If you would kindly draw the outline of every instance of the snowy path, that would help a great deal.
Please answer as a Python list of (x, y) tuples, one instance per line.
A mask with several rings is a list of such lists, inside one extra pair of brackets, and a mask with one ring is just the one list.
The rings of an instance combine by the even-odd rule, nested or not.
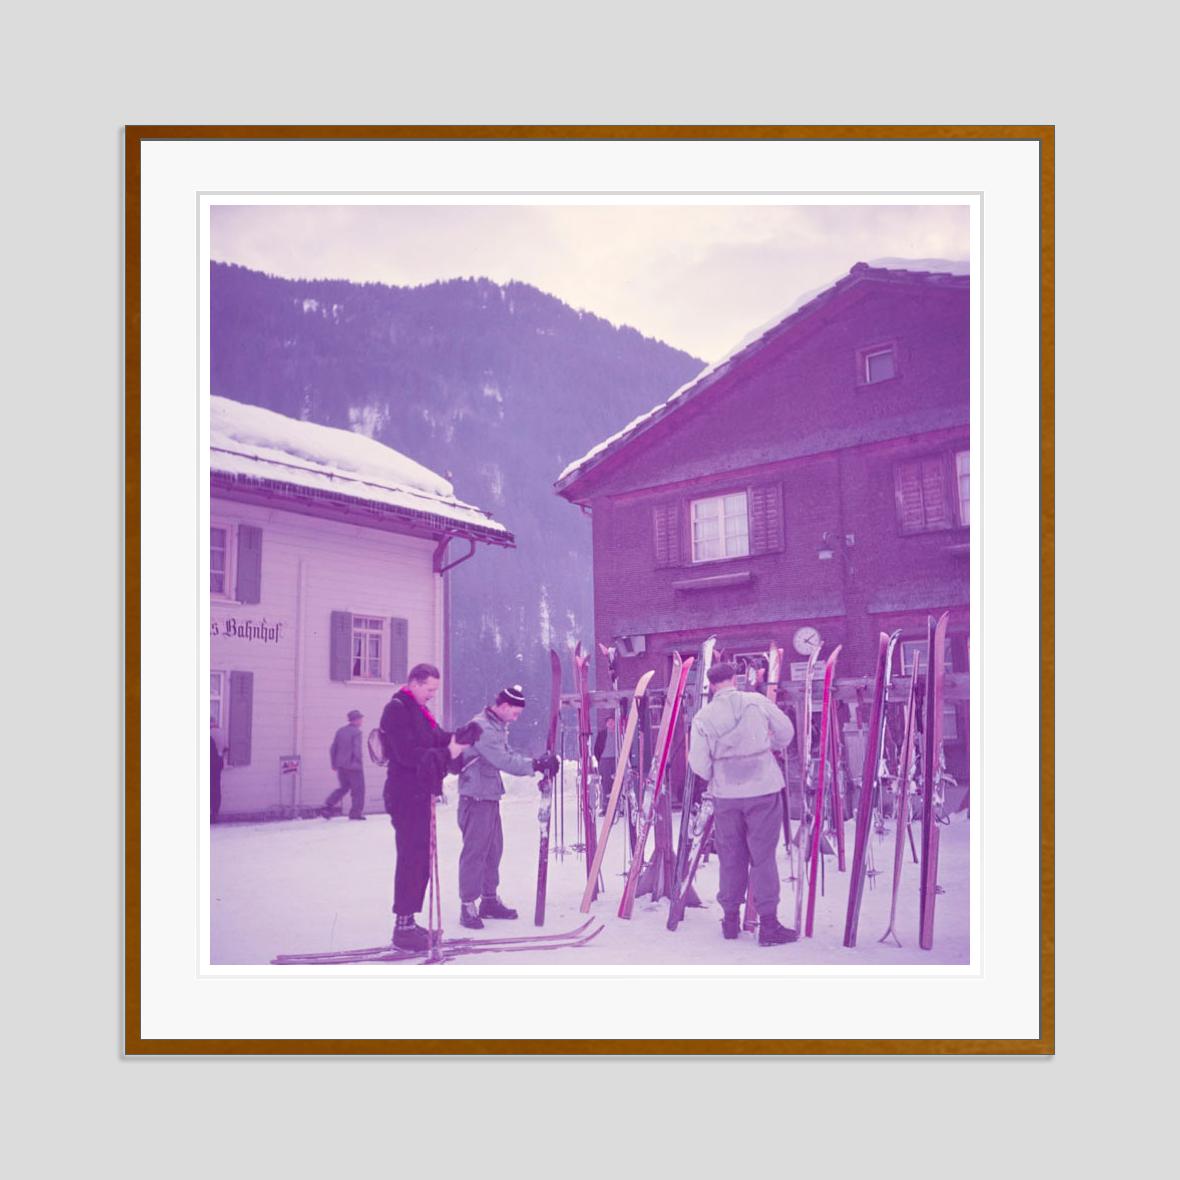
[[(748, 964), (831, 964), (859, 966), (965, 963), (969, 960), (969, 822), (961, 812), (941, 831), (940, 882), (946, 892), (938, 897), (934, 950), (926, 953), (917, 949), (918, 871), (906, 851), (897, 925), (903, 948), (877, 942), (888, 923), (893, 847), (892, 822), (885, 837), (870, 837), (879, 876), (865, 883), (857, 948), (841, 946), (849, 875), (835, 872), (835, 857), (827, 858), (826, 893), (817, 900), (815, 936), (784, 947), (760, 948), (750, 933), (728, 942), (720, 936), (715, 857), (698, 874), (698, 891), (707, 908), (689, 910), (676, 933), (665, 930), (668, 902), (639, 898), (630, 922), (615, 916), (622, 885), (622, 826), (614, 828), (604, 870), (607, 894), (594, 903), (591, 913), (607, 927), (592, 945), (576, 949), (475, 956), (450, 964), (450, 969), (543, 965)], [(214, 964), (266, 964), (277, 954), (350, 948), (387, 942), (390, 934), (394, 836), (386, 816), (374, 813), (366, 823), (322, 819), (216, 826), (211, 832), (212, 918), (211, 955)], [(500, 895), (522, 913), (519, 922), (489, 922), (480, 936), (531, 934), (537, 854), (536, 794), (527, 780), (515, 780), (502, 805), (506, 845)], [(578, 855), (550, 863), (546, 933), (573, 928), (586, 919), (578, 912), (586, 873)], [(457, 859), (460, 845), (452, 788), (450, 805), (439, 808), (440, 863), (447, 934), (468, 934), (458, 926)], [(784, 924), (793, 925), (793, 885), (784, 881), (779, 915)], [(574, 807), (566, 795), (566, 843), (574, 842)], [(849, 862), (854, 824), (846, 825)], [(782, 876), (788, 872), (780, 843)], [(407, 965), (395, 964), (382, 969), (405, 970)]]

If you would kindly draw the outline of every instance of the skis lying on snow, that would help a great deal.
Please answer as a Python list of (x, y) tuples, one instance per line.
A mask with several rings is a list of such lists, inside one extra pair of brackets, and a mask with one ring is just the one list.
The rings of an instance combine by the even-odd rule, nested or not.
[[(592, 918), (573, 930), (542, 935), (511, 936), (500, 938), (488, 938), (460, 937), (441, 940), (439, 947), (445, 956), (516, 949), (525, 950), (584, 945), (599, 934), (604, 927), (600, 925), (592, 932), (587, 929), (594, 923)], [(271, 963), (278, 965), (327, 965), (336, 963), (391, 962), (425, 957), (429, 953), (427, 949), (420, 952), (399, 949), (388, 944), (383, 946), (326, 952), (275, 956)]]
[(646, 785), (641, 802), (641, 812), (633, 857), (617, 916), (628, 920), (631, 916), (640, 876), (643, 870), (646, 842), (651, 829), (669, 758), (671, 744), (674, 738), (679, 707), (688, 674), (696, 658), (690, 657), (677, 668), (675, 658), (673, 665), (674, 676), (670, 678), (668, 695), (665, 701), (655, 752), (657, 756), (653, 764), (653, 772)]
[(595, 888), (601, 868), (630, 759), (630, 755), (638, 722), (641, 701), (654, 674), (654, 669), (642, 675), (633, 690), (632, 705), (629, 712), (623, 740), (617, 751), (615, 776), (602, 821), (601, 829), (580, 909), (582, 913), (588, 913), (595, 894)]
[(945, 666), (945, 642), (949, 615), (947, 611), (935, 623), (932, 618), (928, 620), (928, 636), (923, 769), (924, 775), (922, 813), (920, 884), (920, 924), (919, 947), (925, 951), (933, 948), (935, 899), (937, 888), (939, 833), (934, 807), (934, 798), (940, 775), (943, 720), (942, 715)]
[(853, 857), (843, 942), (844, 947), (855, 947), (866, 872), (866, 861), (873, 807), (873, 794), (878, 775), (884, 724), (885, 699), (890, 681), (892, 654), (901, 633), (895, 630), (890, 636), (880, 632), (873, 693), (866, 737), (863, 771), (857, 805)]
[(916, 716), (915, 709), (919, 654), (915, 651), (910, 676), (910, 684), (906, 707), (903, 736), (898, 762), (896, 795), (894, 807), (895, 831), (895, 842), (890, 916), (887, 931), (878, 941), (883, 943), (891, 940), (898, 948), (902, 945), (895, 932), (896, 909), (905, 850), (905, 836), (908, 829), (909, 801), (909, 785), (915, 740)]
[[(551, 812), (554, 776), (545, 776), (540, 785), (541, 800), (538, 811), (538, 820), (540, 832), (534, 921), (536, 926), (544, 926), (545, 914), (551, 821)], [(551, 672), (551, 707), (545, 750), (555, 752), (557, 731), (559, 722), (561, 689), (561, 662), (557, 652), (550, 648)]]
[(837, 659), (842, 648), (838, 645), (825, 662), (821, 716), (821, 725), (819, 749), (820, 754), (818, 767), (812, 825), (808, 896), (806, 913), (805, 934), (808, 938), (813, 936), (815, 910), (824, 812), (824, 784), (828, 745), (828, 728), (832, 721), (833, 705), (832, 686)]

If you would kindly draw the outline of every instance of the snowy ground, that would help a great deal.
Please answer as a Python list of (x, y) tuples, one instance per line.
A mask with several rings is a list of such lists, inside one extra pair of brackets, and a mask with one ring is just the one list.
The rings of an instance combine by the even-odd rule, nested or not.
[[(946, 892), (938, 896), (934, 950), (918, 950), (918, 871), (907, 850), (898, 907), (897, 928), (903, 948), (877, 942), (888, 923), (893, 850), (893, 824), (887, 822), (888, 835), (869, 838), (879, 875), (865, 883), (857, 948), (842, 947), (849, 874), (836, 872), (835, 856), (827, 857), (826, 893), (817, 899), (815, 937), (782, 947), (760, 948), (751, 933), (729, 942), (720, 936), (716, 858), (701, 866), (696, 885), (706, 908), (689, 910), (676, 933), (665, 930), (668, 902), (638, 898), (630, 922), (615, 916), (622, 887), (623, 826), (615, 825), (604, 867), (606, 891), (590, 912), (607, 927), (591, 945), (574, 949), (472, 956), (450, 966), (621, 964), (831, 964), (864, 966), (965, 963), (969, 961), (969, 821), (961, 812), (941, 832), (939, 880)], [(214, 964), (265, 964), (278, 954), (376, 945), (390, 939), (394, 835), (386, 816), (375, 813), (363, 824), (341, 818), (216, 825), (211, 832), (211, 957)], [(506, 836), (500, 895), (522, 914), (518, 921), (487, 922), (486, 936), (533, 934), (537, 844), (537, 793), (529, 779), (512, 780), (501, 808)], [(579, 912), (586, 871), (579, 854), (567, 853), (549, 864), (546, 933), (573, 928), (586, 919)], [(444, 928), (448, 934), (468, 934), (458, 924), (457, 861), (460, 846), (453, 783), (448, 787), (449, 805), (438, 808)], [(786, 926), (794, 925), (794, 885), (784, 880), (779, 916)], [(571, 792), (565, 799), (566, 844), (573, 843), (576, 820)], [(781, 876), (788, 877), (787, 861), (780, 843)], [(846, 825), (849, 864), (854, 823)]]

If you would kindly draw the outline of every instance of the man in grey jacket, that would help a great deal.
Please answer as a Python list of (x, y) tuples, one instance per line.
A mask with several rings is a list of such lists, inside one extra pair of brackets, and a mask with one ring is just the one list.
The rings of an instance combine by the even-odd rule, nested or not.
[(723, 909), (722, 929), (725, 939), (737, 939), (740, 927), (740, 907), (751, 885), (759, 922), (759, 945), (766, 946), (796, 941), (797, 932), (781, 926), (776, 914), (781, 889), (775, 851), (782, 831), (782, 800), (783, 776), (772, 750), (787, 748), (795, 733), (790, 719), (763, 694), (737, 690), (735, 666), (724, 662), (713, 665), (707, 673), (713, 699), (698, 712), (692, 726), (688, 763), (694, 772), (709, 783), (714, 802), (714, 829), (720, 864), (719, 900)]
[(339, 814), (339, 804), (345, 795), (351, 794), (350, 820), (361, 821), (366, 819), (364, 813), (365, 793), (362, 731), (363, 715), (359, 710), (353, 709), (347, 714), (348, 724), (337, 730), (330, 748), (330, 763), (337, 774), (339, 785), (327, 798), (319, 813), (323, 818), (330, 819)]
[(508, 745), (508, 726), (520, 717), (526, 703), (521, 686), (513, 685), (499, 692), (495, 701), (472, 720), (482, 730), (479, 738), (464, 754), (459, 779), (458, 823), (464, 840), (459, 863), (459, 883), (461, 903), (460, 925), (474, 929), (484, 928), (482, 918), (517, 919), (517, 911), (505, 905), (498, 896), (499, 867), (503, 851), (503, 837), (499, 801), (505, 791), (500, 774), (525, 775), (539, 771), (547, 775), (557, 772), (557, 760), (551, 751), (536, 759), (514, 751)]

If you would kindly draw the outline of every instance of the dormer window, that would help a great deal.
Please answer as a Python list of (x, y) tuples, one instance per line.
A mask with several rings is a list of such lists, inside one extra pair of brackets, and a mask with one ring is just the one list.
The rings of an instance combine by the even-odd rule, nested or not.
[(862, 385), (878, 383), (898, 377), (897, 350), (893, 343), (875, 345), (858, 351), (858, 384)]

